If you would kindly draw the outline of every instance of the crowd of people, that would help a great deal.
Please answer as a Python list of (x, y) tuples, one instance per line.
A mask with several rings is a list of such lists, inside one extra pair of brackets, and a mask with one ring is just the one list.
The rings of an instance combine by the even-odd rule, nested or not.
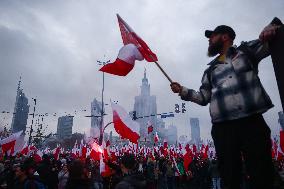
[[(3, 157), (0, 163), (0, 188), (14, 189), (106, 189), (139, 188), (148, 189), (181, 189), (185, 188), (196, 189), (218, 189), (222, 188), (222, 181), (219, 174), (218, 167), (218, 159), (209, 157), (209, 158), (198, 155), (194, 157), (188, 167), (184, 167), (184, 160), (181, 156), (174, 160), (168, 157), (156, 155), (154, 157), (137, 155), (130, 153), (125, 153), (115, 159), (110, 159), (104, 162), (108, 168), (108, 172), (104, 174), (102, 172), (101, 162), (90, 157), (82, 158), (75, 158), (69, 153), (60, 154), (58, 159), (54, 158), (53, 154), (44, 154), (39, 162), (33, 155), (25, 156), (19, 153), (17, 156)], [(284, 159), (275, 161), (275, 189), (284, 188)], [(249, 189), (249, 175), (246, 174), (244, 164), (243, 175), (243, 179), (241, 189)]]

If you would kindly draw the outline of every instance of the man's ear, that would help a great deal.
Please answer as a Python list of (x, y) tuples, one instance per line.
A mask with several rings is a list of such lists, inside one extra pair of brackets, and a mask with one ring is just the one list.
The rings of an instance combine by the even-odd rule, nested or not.
[(228, 34), (225, 34), (221, 35), (221, 38), (223, 42), (225, 42), (231, 40), (231, 39)]

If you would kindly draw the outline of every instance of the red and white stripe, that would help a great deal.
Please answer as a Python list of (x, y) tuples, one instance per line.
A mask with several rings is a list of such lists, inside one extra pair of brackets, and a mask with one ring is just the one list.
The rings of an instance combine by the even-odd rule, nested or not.
[(133, 69), (135, 62), (135, 60), (139, 60), (140, 61), (144, 59), (142, 55), (134, 44), (127, 44), (120, 49), (117, 59), (112, 63), (104, 65), (100, 70), (100, 71), (116, 75), (121, 76), (125, 76)]
[(114, 127), (117, 133), (123, 138), (129, 139), (131, 142), (137, 144), (140, 137), (139, 132), (140, 127), (138, 123), (132, 120), (128, 113), (120, 106), (116, 104), (112, 103), (113, 117), (113, 121)]

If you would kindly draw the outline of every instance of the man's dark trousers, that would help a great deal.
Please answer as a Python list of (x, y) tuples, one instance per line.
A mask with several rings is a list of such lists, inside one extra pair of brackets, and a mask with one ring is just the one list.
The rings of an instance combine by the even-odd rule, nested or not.
[(212, 130), (211, 132), (215, 147), (218, 160), (220, 173), (226, 189), (240, 189), (241, 176), (242, 170), (242, 159), (244, 160), (247, 172), (250, 182), (250, 189), (272, 189), (273, 181), (273, 166), (271, 152), (271, 138), (270, 136), (271, 132), (264, 119), (261, 114), (256, 114), (249, 117), (217, 123), (213, 123)]

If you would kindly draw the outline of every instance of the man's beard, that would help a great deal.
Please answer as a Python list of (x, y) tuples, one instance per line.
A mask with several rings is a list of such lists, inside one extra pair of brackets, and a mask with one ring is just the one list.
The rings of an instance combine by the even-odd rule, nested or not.
[(209, 45), (207, 54), (209, 58), (210, 57), (213, 57), (219, 53), (220, 53), (223, 47), (223, 43), (221, 39), (220, 39), (213, 44)]

